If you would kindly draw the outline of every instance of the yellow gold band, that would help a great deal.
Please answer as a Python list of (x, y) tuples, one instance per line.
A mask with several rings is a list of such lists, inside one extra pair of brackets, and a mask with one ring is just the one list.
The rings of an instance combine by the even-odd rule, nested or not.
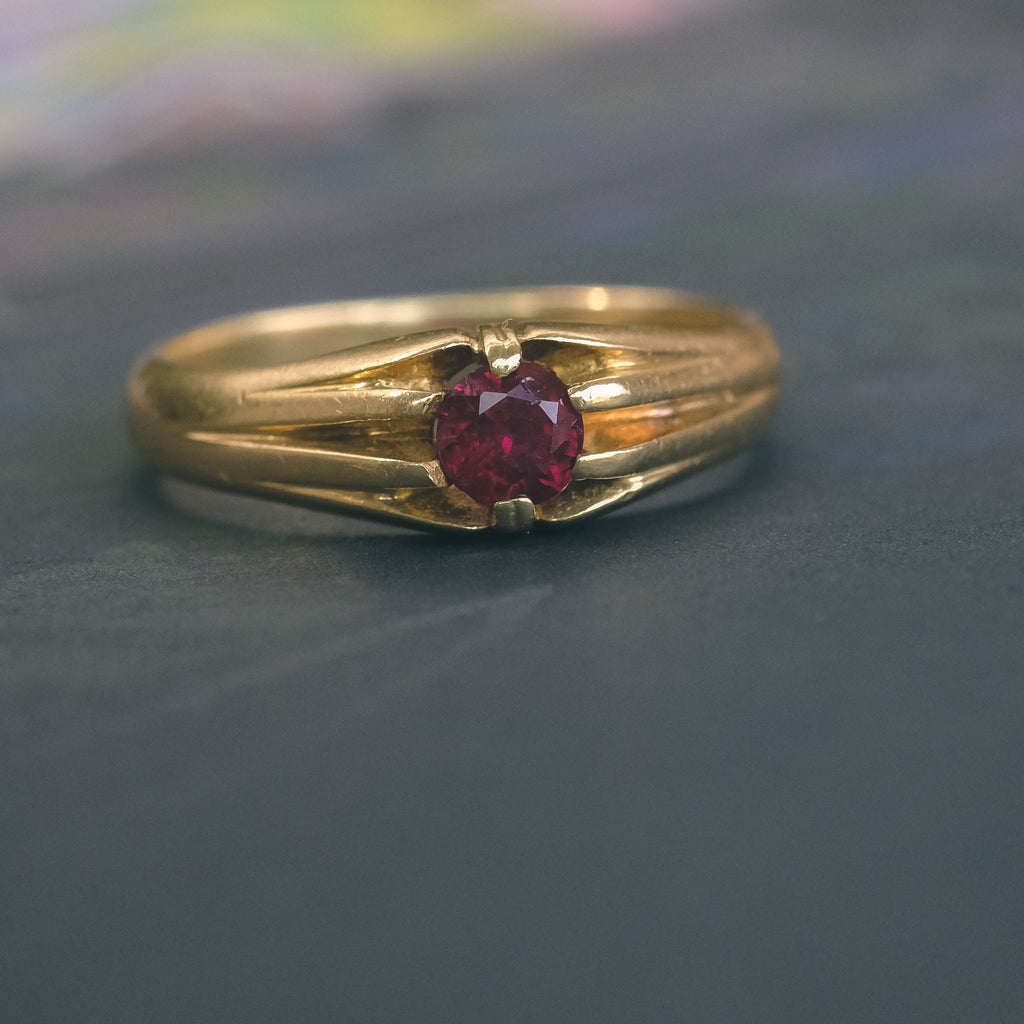
[[(422, 526), (461, 530), (527, 530), (537, 521), (562, 524), (596, 513), (735, 454), (765, 429), (775, 405), (780, 385), (779, 353), (767, 328), (755, 315), (675, 291), (632, 287), (558, 287), (338, 302), (249, 314), (208, 325), (169, 341), (141, 359), (131, 373), (128, 389), (132, 437), (145, 456), (168, 472), (204, 483), (310, 505), (342, 509)], [(556, 373), (583, 420), (583, 445), (565, 490), (539, 505), (522, 496), (487, 507), (446, 480), (433, 443), (434, 418), (451, 381), (472, 364), (482, 364), (500, 379), (514, 373), (522, 360), (530, 360)]]

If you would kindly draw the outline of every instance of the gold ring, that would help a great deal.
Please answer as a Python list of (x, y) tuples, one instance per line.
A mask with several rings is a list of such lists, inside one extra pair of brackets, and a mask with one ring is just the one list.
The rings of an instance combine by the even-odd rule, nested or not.
[(756, 315), (680, 292), (640, 287), (556, 286), (532, 289), (348, 301), (259, 312), (214, 323), (168, 341), (135, 364), (128, 383), (131, 434), (142, 453), (166, 472), (215, 486), (401, 521), (412, 526), (464, 531), (527, 531), (536, 523), (565, 524), (593, 515), (736, 454), (766, 428), (781, 386), (779, 355), (771, 334)]

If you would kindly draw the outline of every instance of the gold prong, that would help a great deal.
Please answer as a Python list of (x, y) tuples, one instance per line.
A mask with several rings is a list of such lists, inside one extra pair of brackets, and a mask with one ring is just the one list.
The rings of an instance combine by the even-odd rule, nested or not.
[(492, 372), (501, 379), (518, 369), (522, 355), (520, 343), (509, 319), (499, 324), (481, 325), (480, 330), (480, 337), (485, 356)]
[(530, 498), (523, 496), (497, 502), (494, 506), (492, 512), (494, 528), (500, 532), (509, 533), (524, 533), (530, 531), (537, 519), (536, 507)]

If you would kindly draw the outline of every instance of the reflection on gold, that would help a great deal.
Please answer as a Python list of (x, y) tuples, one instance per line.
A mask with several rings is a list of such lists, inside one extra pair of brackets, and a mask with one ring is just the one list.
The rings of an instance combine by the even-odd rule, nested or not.
[(664, 401), (630, 408), (584, 413), (584, 425), (585, 451), (612, 451), (634, 446), (687, 428), (714, 417), (730, 404), (729, 399), (719, 393), (684, 397), (674, 401)]

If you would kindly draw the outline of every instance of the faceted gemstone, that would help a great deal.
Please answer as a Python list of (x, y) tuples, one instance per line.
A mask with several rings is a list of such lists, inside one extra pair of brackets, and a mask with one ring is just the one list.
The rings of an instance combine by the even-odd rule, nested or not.
[(516, 371), (501, 379), (484, 366), (471, 370), (449, 389), (439, 408), (435, 424), (435, 442), (440, 463), (447, 480), (482, 504), (492, 506), (499, 501), (524, 496), (539, 504), (565, 490), (583, 443), (582, 417), (572, 406), (566, 386), (556, 374), (533, 362), (522, 361)]

